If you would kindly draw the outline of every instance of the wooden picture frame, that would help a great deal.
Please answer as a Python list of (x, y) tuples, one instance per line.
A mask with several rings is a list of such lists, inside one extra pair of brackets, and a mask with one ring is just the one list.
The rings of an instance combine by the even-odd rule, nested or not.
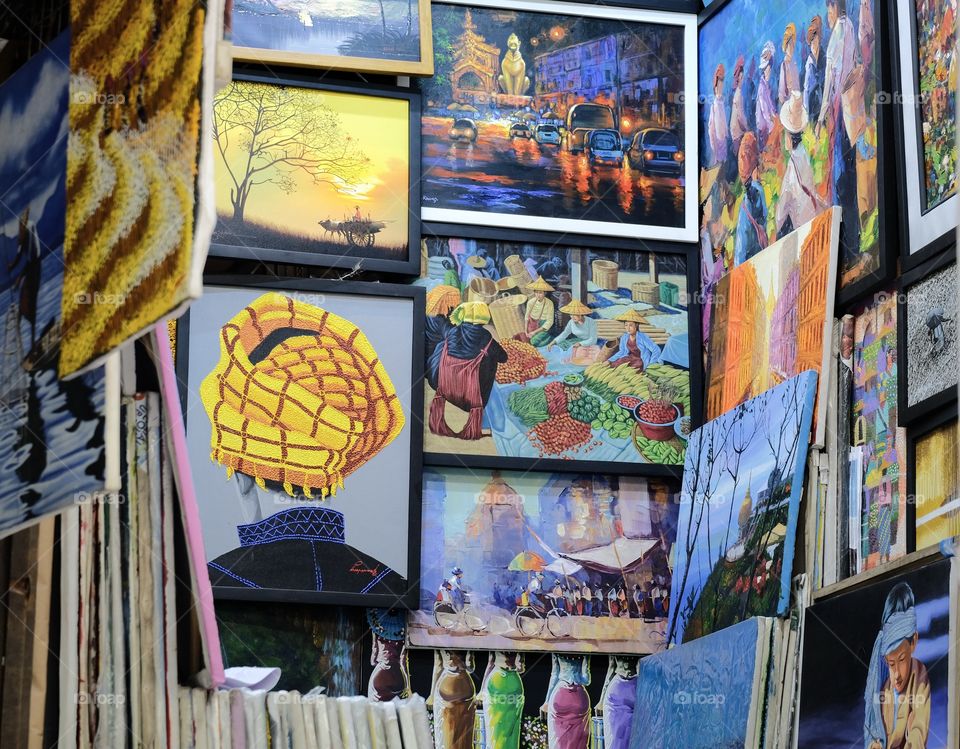
[[(450, 0), (434, 7), (434, 35), (454, 36), (436, 77), (420, 82), (425, 98), (423, 125), (423, 221), (682, 242), (697, 240), (696, 169), (697, 139), (696, 114), (690, 102), (696, 101), (695, 15), (634, 6), (527, 0)], [(671, 32), (654, 73), (645, 70), (631, 44), (648, 49), (633, 26)], [(632, 147), (634, 139), (654, 126), (670, 131), (657, 153), (671, 151), (675, 162), (639, 166), (642, 154), (655, 146)], [(587, 132), (616, 130), (612, 152), (587, 159)], [(499, 72), (513, 44), (525, 67), (514, 86), (499, 82)], [(641, 95), (642, 79), (655, 82), (657, 106), (653, 106), (654, 94)], [(577, 32), (577, 25), (609, 23), (603, 31)], [(478, 167), (485, 174), (479, 185), (472, 175)], [(620, 67), (629, 68), (630, 80), (621, 80)], [(577, 119), (573, 102), (583, 105)], [(630, 58), (618, 58), (621, 47)], [(577, 62), (561, 62), (563, 54)], [(472, 125), (456, 125), (466, 118)]]
[[(868, 295), (877, 291), (895, 275), (897, 250), (890, 237), (895, 236), (898, 228), (896, 214), (891, 208), (896, 196), (896, 166), (892, 158), (883, 156), (893, 153), (893, 129), (888, 109), (878, 95), (889, 90), (889, 71), (885, 61), (887, 54), (887, 20), (883, 5), (886, 0), (873, 0), (875, 81), (876, 153), (876, 178), (863, 180), (867, 184), (876, 184), (876, 225), (877, 249), (875, 254), (876, 266), (844, 282), (842, 267), (838, 269), (836, 307), (841, 312), (853, 309)], [(779, 26), (769, 29), (748, 52), (744, 50), (747, 71), (756, 71), (764, 40), (773, 40), (775, 51), (772, 60), (778, 73), (783, 56), (781, 36), (788, 21), (794, 22), (797, 48), (794, 59), (802, 69), (809, 47), (805, 42), (806, 30), (811, 18), (805, 2), (799, 6), (782, 0), (791, 10), (790, 15), (777, 21)], [(713, 0), (698, 14), (698, 37), (704, 26), (737, 0)], [(828, 35), (826, 3), (818, 3), (814, 12), (821, 17), (823, 43), (820, 53), (821, 60), (826, 56), (826, 39)], [(705, 86), (700, 78), (700, 106), (708, 112), (714, 97), (708, 82)], [(727, 90), (731, 87), (736, 57), (724, 61)], [(698, 113), (702, 139), (707, 142), (708, 133), (703, 114)], [(704, 45), (700, 44), (700, 67), (704, 68)], [(712, 69), (699, 71), (699, 76), (714, 76)], [(775, 102), (778, 126), (783, 130), (779, 117), (780, 105)], [(701, 206), (707, 198), (700, 194)], [(749, 114), (753, 116), (752, 97)]]
[(922, 424), (908, 430), (907, 435), (907, 453), (906, 457), (907, 471), (907, 490), (908, 494), (907, 511), (907, 547), (908, 553), (936, 545), (926, 544), (918, 547), (917, 524), (917, 505), (919, 500), (917, 489), (917, 445), (921, 440), (958, 419), (958, 404), (954, 402), (941, 407), (936, 413), (930, 415)]
[[(951, 267), (956, 268), (955, 248), (952, 247), (902, 275), (898, 287), (898, 359), (899, 425), (908, 427), (929, 416), (957, 399), (957, 386), (955, 382), (911, 404), (909, 396), (909, 375), (910, 367), (908, 317), (909, 298), (911, 290), (928, 280), (936, 274)], [(956, 315), (952, 315), (946, 310), (948, 320), (947, 325), (953, 326), (954, 347), (958, 340)], [(956, 301), (956, 293), (954, 289), (952, 298)]]
[[(333, 551), (351, 561), (356, 560), (350, 568), (342, 567), (347, 561), (335, 562), (336, 569), (325, 571), (317, 565), (324, 561), (324, 549), (313, 550), (318, 590), (256, 583), (233, 569), (223, 573), (241, 584), (219, 584), (212, 573), (214, 597), (220, 599), (255, 601), (281, 601), (395, 608), (417, 606), (420, 541), (422, 461), (422, 428), (419, 417), (422, 407), (424, 291), (417, 286), (248, 276), (210, 276), (205, 279), (205, 295), (177, 324), (176, 367), (181, 396), (186, 408), (192, 407), (186, 426), (188, 446), (200, 503), (201, 526), (204, 530), (208, 569), (212, 560), (229, 556), (211, 550), (211, 531), (222, 534), (222, 529), (210, 527), (212, 519), (218, 526), (239, 516), (228, 506), (212, 510), (204, 505), (218, 497), (216, 487), (223, 487), (223, 466), (210, 461), (212, 436), (209, 412), (200, 396), (197, 367), (206, 372), (212, 358), (208, 349), (214, 345), (210, 340), (222, 337), (227, 326), (220, 328), (227, 320), (237, 323), (241, 315), (231, 316), (235, 302), (249, 299), (244, 314), (254, 310), (251, 321), (259, 321), (262, 308), (269, 314), (296, 314), (288, 325), (277, 324), (273, 337), (264, 337), (260, 328), (256, 328), (264, 343), (269, 339), (275, 346), (269, 351), (261, 347), (260, 356), (275, 356), (281, 343), (276, 336), (297, 331), (293, 324), (301, 320), (319, 320), (316, 328), (327, 330), (328, 313), (337, 314), (355, 297), (363, 298), (365, 320), (374, 328), (384, 327), (376, 335), (359, 327), (365, 323), (345, 315), (337, 325), (344, 320), (353, 324), (358, 330), (346, 339), (362, 345), (366, 335), (372, 335), (367, 345), (377, 354), (374, 366), (383, 366), (390, 381), (378, 376), (375, 391), (382, 393), (381, 402), (390, 403), (392, 389), (399, 401), (405, 420), (398, 434), (369, 457), (360, 456), (360, 465), (355, 471), (344, 476), (339, 492), (320, 502), (321, 493), (314, 485), (313, 503), (297, 498), (304, 494), (291, 477), (286, 493), (293, 489), (296, 496), (284, 498), (278, 483), (267, 483), (259, 488), (273, 494), (272, 510), (281, 505), (294, 505), (292, 512), (307, 507), (342, 517), (322, 520), (330, 525), (319, 541), (307, 532), (289, 537), (300, 543), (334, 542), (346, 546)], [(276, 516), (289, 511), (284, 508), (263, 520), (255, 518), (237, 526), (242, 546), (262, 546), (267, 542), (257, 536), (261, 525), (277, 538), (267, 526)], [(392, 531), (398, 540), (393, 555), (406, 564), (406, 574), (394, 573), (390, 565), (379, 561)], [(359, 591), (324, 588), (324, 579), (348, 579), (352, 573), (368, 584)], [(386, 525), (373, 538), (374, 531), (367, 528), (362, 544), (350, 536), (352, 521), (356, 525), (373, 522)], [(256, 454), (248, 453), (248, 463), (236, 465), (238, 474), (255, 466)], [(226, 349), (221, 347), (220, 377), (215, 381), (224, 384), (226, 375), (221, 363), (227, 358)], [(286, 293), (278, 302), (275, 295), (261, 308), (262, 295), (270, 292)], [(294, 569), (291, 556), (285, 555), (285, 581)], [(389, 498), (398, 496), (403, 504), (397, 510), (390, 511)], [(256, 500), (262, 508), (265, 497), (252, 483), (249, 489), (257, 493)], [(345, 346), (327, 348), (327, 356), (339, 360), (332, 352), (348, 350)], [(257, 358), (241, 348), (239, 363)], [(218, 298), (230, 308), (216, 317)], [(272, 523), (285, 529), (293, 526), (283, 517)], [(190, 358), (199, 353), (205, 357), (203, 362), (191, 363)], [(380, 581), (385, 579), (394, 587), (384, 592)], [(230, 548), (229, 538), (220, 538), (220, 547)], [(204, 321), (204, 329), (198, 335), (196, 319)], [(283, 543), (291, 543), (284, 529), (280, 536)], [(322, 302), (324, 315), (318, 316), (314, 311)], [(391, 475), (390, 466), (408, 475)], [(213, 570), (223, 572), (224, 565), (219, 563)], [(194, 339), (202, 334), (205, 339), (198, 344)], [(311, 306), (304, 314), (300, 303)], [(329, 409), (323, 406), (316, 414), (326, 413)], [(295, 392), (292, 386), (283, 388), (285, 392)], [(234, 329), (241, 331), (245, 328), (241, 322)], [(369, 592), (370, 588), (379, 586), (381, 591)], [(353, 520), (343, 516), (354, 512)], [(404, 339), (404, 326), (410, 338)], [(257, 444), (255, 439), (243, 445)], [(239, 505), (244, 499), (233, 498)], [(392, 406), (383, 406), (393, 413)]]
[[(894, 109), (895, 152), (899, 175), (896, 194), (902, 211), (900, 219), (901, 263), (903, 269), (915, 268), (953, 243), (960, 213), (960, 201), (956, 189), (930, 208), (925, 205), (928, 188), (925, 176), (925, 150), (922, 122), (925, 92), (921, 90), (919, 63), (920, 50), (917, 35), (918, 23), (915, 0), (887, 0), (890, 32), (892, 96), (889, 101)], [(945, 94), (956, 96), (956, 91)]]
[[(433, 76), (434, 66), (430, 0), (414, 0), (418, 11), (417, 27), (419, 39), (415, 45), (418, 51), (418, 59), (414, 60), (356, 55), (314, 53), (245, 45), (243, 36), (246, 32), (246, 23), (238, 24), (237, 5), (235, 1), (231, 26), (233, 58), (237, 61), (362, 73), (390, 75)], [(251, 23), (263, 23), (263, 16), (251, 9)], [(339, 24), (344, 22), (337, 19), (326, 19), (327, 23)], [(310, 17), (309, 27), (314, 27), (314, 19)], [(385, 15), (382, 20), (385, 29), (387, 23)], [(359, 39), (362, 34), (358, 31), (355, 38)], [(298, 19), (306, 29), (303, 19)], [(408, 19), (408, 35), (411, 24)]]
[[(680, 300), (686, 308), (686, 333), (688, 338), (685, 353), (688, 359), (690, 412), (690, 430), (694, 429), (703, 422), (703, 366), (699, 324), (693, 324), (699, 314), (698, 278), (695, 266), (696, 246), (682, 244), (529, 231), (518, 231), (496, 227), (463, 226), (458, 224), (424, 223), (423, 228), (425, 263), (424, 278), (419, 282), (431, 288), (443, 282), (437, 268), (431, 268), (426, 255), (430, 243), (454, 240), (474, 242), (487, 253), (494, 247), (495, 263), (506, 260), (507, 248), (516, 248), (518, 252), (530, 250), (541, 260), (554, 248), (566, 253), (584, 253), (581, 257), (570, 259), (580, 269), (587, 267), (587, 253), (629, 256), (642, 251), (657, 256), (680, 259), (685, 266), (684, 289)], [(470, 448), (472, 443), (458, 439), (456, 449), (438, 449), (430, 444), (437, 439), (432, 436), (429, 412), (424, 410), (424, 464), (433, 466), (464, 467), (482, 469), (576, 471), (650, 477), (680, 477), (683, 463), (671, 464), (585, 458), (579, 455), (523, 455), (498, 454), (496, 446), (489, 454), (482, 454)], [(500, 396), (506, 421), (512, 424), (507, 396)], [(472, 293), (468, 284), (462, 290), (460, 300), (468, 298)], [(504, 264), (502, 279), (513, 278)], [(511, 389), (516, 386), (494, 384), (493, 388)], [(430, 407), (432, 400), (425, 397), (425, 406)], [(563, 326), (554, 324), (554, 328), (558, 334)], [(592, 271), (581, 277), (584, 284)], [(460, 274), (461, 268), (453, 268), (454, 273)], [(425, 381), (425, 393), (430, 385)]]
[[(420, 224), (420, 126), (421, 96), (415, 91), (395, 87), (325, 82), (305, 74), (269, 75), (265, 73), (243, 71), (235, 73), (233, 80), (242, 86), (248, 84), (279, 87), (278, 91), (290, 89), (293, 96), (316, 97), (317, 109), (327, 106), (324, 94), (334, 94), (333, 103), (346, 110), (355, 121), (356, 111), (377, 102), (404, 102), (408, 112), (404, 119), (397, 111), (390, 114), (406, 121), (408, 131), (403, 150), (406, 160), (405, 205), (375, 172), (372, 184), (359, 182), (358, 190), (370, 190), (367, 194), (348, 200), (351, 188), (326, 185), (318, 188), (326, 191), (311, 197), (312, 204), (320, 204), (328, 196), (344, 199), (296, 226), (261, 226), (261, 222), (271, 221), (271, 211), (263, 208), (250, 230), (250, 244), (245, 245), (240, 242), (247, 233), (246, 222), (236, 226), (236, 219), (227, 219), (218, 206), (218, 218), (209, 252), (210, 256), (292, 264), (312, 267), (347, 269), (412, 276), (419, 272)], [(216, 188), (219, 200), (223, 205), (228, 189), (230, 197), (240, 189), (237, 176), (228, 170), (225, 153), (231, 148), (230, 133), (224, 128), (215, 132)], [(406, 232), (392, 232), (406, 247), (378, 250), (378, 234), (398, 220), (406, 221)], [(297, 192), (313, 187), (304, 184), (287, 194), (281, 181), (273, 192), (272, 201), (278, 203), (297, 198)], [(349, 215), (352, 202), (367, 206), (368, 220), (357, 222)], [(376, 197), (364, 203), (368, 194), (383, 195), (386, 210), (377, 211)], [(267, 158), (272, 157), (272, 144), (261, 134), (262, 151)], [(310, 174), (296, 165), (288, 171), (305, 180)], [(221, 104), (233, 105), (231, 98), (223, 90), (217, 95)], [(394, 157), (401, 151), (401, 146), (396, 143), (384, 152)], [(318, 179), (335, 181), (337, 176), (319, 175)], [(333, 217), (337, 208), (341, 210), (343, 221)], [(308, 225), (313, 233), (308, 237), (302, 233)], [(338, 97), (361, 97), (360, 102)], [(278, 175), (276, 179), (285, 180), (289, 175)], [(245, 176), (254, 177), (247, 166)], [(357, 153), (364, 154), (362, 142)]]

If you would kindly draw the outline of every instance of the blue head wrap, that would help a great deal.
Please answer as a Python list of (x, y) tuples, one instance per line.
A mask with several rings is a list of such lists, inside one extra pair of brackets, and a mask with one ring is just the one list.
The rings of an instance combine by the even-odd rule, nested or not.
[(882, 718), (880, 695), (886, 678), (884, 657), (897, 648), (904, 640), (912, 638), (917, 632), (916, 610), (912, 607), (906, 611), (894, 612), (885, 620), (873, 646), (864, 696), (865, 704), (864, 747), (868, 748), (873, 741), (879, 742), (883, 749), (887, 748), (886, 733)]

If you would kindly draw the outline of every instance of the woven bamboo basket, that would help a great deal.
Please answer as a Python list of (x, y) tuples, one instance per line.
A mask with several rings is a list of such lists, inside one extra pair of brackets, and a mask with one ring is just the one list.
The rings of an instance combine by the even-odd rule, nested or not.
[(496, 299), (498, 293), (496, 283), (490, 279), (479, 277), (474, 277), (470, 282), (468, 289), (467, 301), (477, 301), (489, 304)]
[(601, 348), (596, 358), (596, 362), (601, 362), (606, 361), (613, 357), (619, 348), (619, 340), (617, 339), (607, 341)]
[(510, 255), (505, 258), (504, 265), (510, 275), (514, 277), (518, 286), (522, 289), (534, 280), (530, 275), (520, 256), (516, 255)]
[(633, 301), (639, 301), (655, 306), (660, 302), (659, 283), (642, 281), (633, 283), (631, 287), (631, 297)]
[(527, 297), (518, 294), (503, 296), (490, 304), (489, 308), (492, 320), (500, 340), (507, 340), (524, 331), (524, 305)]
[(592, 261), (592, 269), (593, 281), (598, 288), (603, 289), (609, 289), (613, 290), (618, 288), (618, 275), (619, 267), (617, 263), (609, 260), (596, 259)]

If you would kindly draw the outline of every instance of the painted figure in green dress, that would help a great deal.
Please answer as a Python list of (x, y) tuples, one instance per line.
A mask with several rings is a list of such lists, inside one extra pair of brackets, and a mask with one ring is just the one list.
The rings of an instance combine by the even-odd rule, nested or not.
[(524, 689), (521, 677), (524, 669), (522, 655), (511, 652), (496, 651), (489, 654), (488, 664), (480, 692), (484, 713), (484, 720), (486, 740), (484, 749), (519, 749), (520, 735), (524, 703)]

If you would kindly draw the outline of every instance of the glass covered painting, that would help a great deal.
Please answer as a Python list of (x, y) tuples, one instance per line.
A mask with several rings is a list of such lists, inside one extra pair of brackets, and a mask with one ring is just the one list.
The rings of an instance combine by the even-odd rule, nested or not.
[(915, 446), (914, 479), (916, 503), (916, 549), (923, 549), (954, 536), (960, 536), (960, 484), (957, 461), (958, 449), (958, 423), (955, 419), (917, 439)]
[(433, 4), (435, 76), (420, 83), (426, 101), (423, 120), (423, 218), (427, 220), (688, 241), (695, 239), (696, 118), (693, 106), (684, 105), (697, 97), (694, 76), (694, 15), (537, 0), (516, 7), (495, 0)]
[(618, 463), (681, 464), (690, 423), (691, 405), (686, 269), (685, 256), (635, 251), (606, 251), (551, 245), (452, 238), (427, 239), (426, 277), (420, 282), (428, 287), (426, 342), (425, 452), (535, 459), (580, 459)]
[(420, 603), (409, 619), (408, 633), (411, 645), (427, 647), (629, 653), (649, 653), (664, 648), (671, 576), (668, 559), (677, 528), (676, 482), (672, 480), (575, 473), (529, 473), (430, 468), (424, 478)]

